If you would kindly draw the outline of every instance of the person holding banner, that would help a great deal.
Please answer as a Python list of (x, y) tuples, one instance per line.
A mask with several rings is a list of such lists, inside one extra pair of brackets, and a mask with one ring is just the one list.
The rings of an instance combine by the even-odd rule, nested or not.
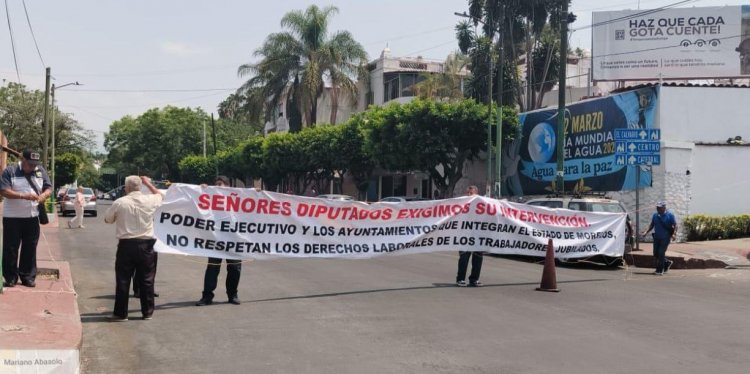
[[(202, 297), (196, 304), (196, 306), (201, 306), (209, 305), (213, 304), (214, 292), (217, 286), (217, 282), (220, 271), (222, 260), (221, 258), (213, 258), (209, 257), (207, 267), (204, 276), (204, 283)], [(228, 298), (228, 302), (235, 305), (239, 305), (241, 303), (238, 297), (238, 286), (240, 279), (242, 261), (238, 260), (226, 259), (227, 267), (226, 290)], [(215, 186), (220, 187), (230, 187), (229, 179), (225, 176), (221, 175), (216, 177)]]
[(37, 272), (36, 257), (37, 245), (40, 234), (39, 204), (44, 204), (45, 200), (51, 195), (51, 184), (46, 171), (40, 164), (40, 153), (27, 149), (22, 152), (20, 163), (8, 165), (0, 177), (0, 194), (5, 198), (2, 215), (3, 223), (3, 249), (2, 272), (4, 280), (3, 287), (14, 287), (20, 278), (22, 285), (29, 287), (35, 287), (35, 280)]
[[(163, 196), (151, 182), (149, 177), (131, 175), (126, 178), (124, 188), (125, 196), (115, 201), (105, 214), (105, 223), (116, 224), (116, 235), (119, 240), (115, 263), (116, 287), (115, 304), (113, 314), (109, 317), (112, 322), (128, 321), (128, 304), (130, 283), (134, 273), (138, 274), (135, 280), (140, 286), (140, 298), (142, 315), (144, 320), (151, 320), (154, 310), (154, 282), (156, 270), (156, 253), (154, 249), (155, 242), (153, 224), (153, 215), (157, 208), (162, 205)], [(151, 194), (145, 194), (140, 191), (143, 184), (148, 188)]]
[[(456, 281), (456, 285), (460, 287), (466, 287), (467, 284), (465, 279), (469, 261), (471, 257), (472, 269), (469, 278), (469, 282), (468, 286), (473, 287), (481, 287), (482, 284), (479, 280), (483, 259), (483, 253), (476, 251), (459, 251), (458, 271)], [(466, 196), (471, 196), (478, 195), (478, 186), (472, 185), (467, 188)]]
[(673, 261), (666, 259), (666, 253), (670, 240), (674, 240), (676, 237), (677, 224), (674, 215), (670, 212), (666, 210), (666, 204), (663, 202), (658, 202), (656, 206), (657, 212), (653, 214), (651, 222), (647, 230), (642, 233), (642, 237), (646, 235), (653, 229), (654, 230), (653, 239), (653, 254), (656, 260), (656, 264), (655, 275), (665, 275), (672, 265)]

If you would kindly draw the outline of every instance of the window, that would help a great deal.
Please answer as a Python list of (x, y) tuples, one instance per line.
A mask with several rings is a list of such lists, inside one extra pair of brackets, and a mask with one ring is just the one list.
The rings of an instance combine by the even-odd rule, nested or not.
[(406, 74), (400, 74), (400, 79), (401, 93), (399, 97), (403, 97), (414, 96), (413, 90), (413, 86), (416, 82), (417, 78), (417, 74), (404, 73)]

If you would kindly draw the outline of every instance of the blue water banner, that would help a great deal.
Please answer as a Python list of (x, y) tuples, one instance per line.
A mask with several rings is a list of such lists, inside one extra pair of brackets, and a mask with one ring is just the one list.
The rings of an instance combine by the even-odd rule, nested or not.
[[(648, 87), (567, 106), (565, 116), (563, 151), (564, 161), (564, 192), (615, 191), (635, 189), (636, 173), (640, 173), (641, 187), (651, 185), (651, 173), (648, 167), (617, 160), (618, 146), (636, 154), (640, 152), (659, 155), (660, 143), (646, 145), (644, 141), (653, 141), (660, 138), (660, 132), (653, 127), (658, 96), (658, 87)], [(556, 191), (554, 183), (557, 175), (557, 109), (522, 113), (519, 118), (521, 123), (520, 136), (510, 145), (503, 161), (504, 168), (503, 193), (517, 196), (548, 193)], [(632, 134), (624, 139), (619, 136)]]

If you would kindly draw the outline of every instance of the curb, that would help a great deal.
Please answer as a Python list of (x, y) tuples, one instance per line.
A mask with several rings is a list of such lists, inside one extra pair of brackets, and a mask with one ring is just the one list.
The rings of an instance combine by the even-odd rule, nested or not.
[[(723, 261), (711, 259), (689, 258), (678, 256), (666, 256), (669, 260), (673, 261), (672, 269), (723, 269), (731, 266)], [(624, 255), (626, 263), (631, 266), (647, 268), (655, 268), (655, 259), (652, 254), (640, 253), (635, 253), (631, 252)]]
[(62, 256), (58, 235), (59, 217), (53, 217), (48, 225), (42, 226), (42, 232), (37, 249), (37, 265), (38, 269), (36, 287), (30, 288), (20, 285), (4, 289), (0, 297), (0, 373), (24, 373), (28, 372), (41, 373), (80, 373), (80, 351), (82, 344), (82, 325), (69, 262), (59, 260)]

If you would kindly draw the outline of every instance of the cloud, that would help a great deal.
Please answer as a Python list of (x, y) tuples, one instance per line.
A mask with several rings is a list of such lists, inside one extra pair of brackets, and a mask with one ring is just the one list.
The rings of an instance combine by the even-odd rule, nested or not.
[(163, 53), (174, 56), (182, 57), (199, 55), (206, 54), (210, 51), (206, 48), (191, 45), (184, 43), (170, 41), (166, 41), (161, 43), (160, 47)]

